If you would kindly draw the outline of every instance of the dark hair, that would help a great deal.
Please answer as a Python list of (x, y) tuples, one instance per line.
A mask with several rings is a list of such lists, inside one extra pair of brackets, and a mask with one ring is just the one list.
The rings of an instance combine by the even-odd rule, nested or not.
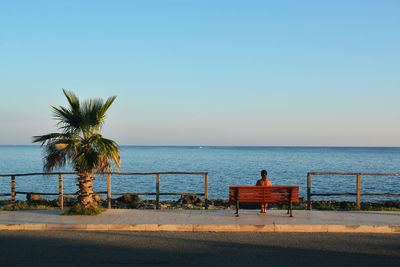
[(268, 174), (266, 170), (262, 170), (261, 173), (261, 175), (267, 175)]

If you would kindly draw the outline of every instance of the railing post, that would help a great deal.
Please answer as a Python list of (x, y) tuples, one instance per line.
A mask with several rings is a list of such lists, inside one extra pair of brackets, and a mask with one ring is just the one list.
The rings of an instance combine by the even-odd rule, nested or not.
[(11, 204), (14, 211), (15, 209), (15, 194), (16, 196), (15, 191), (15, 176), (11, 176)]
[(160, 178), (160, 174), (156, 174), (156, 209), (158, 210), (160, 208), (159, 201), (159, 196), (160, 192), (159, 188)]
[(307, 176), (307, 209), (310, 210), (312, 209), (311, 204), (311, 173), (308, 173)]
[(235, 192), (235, 196), (236, 210), (236, 217), (239, 217), (239, 188), (236, 188)]
[(109, 174), (111, 173), (107, 174), (107, 208), (110, 209), (111, 209), (111, 174)]
[(359, 173), (357, 176), (357, 200), (356, 198), (357, 205), (357, 209), (359, 210), (361, 209), (360, 202), (361, 186), (361, 176)]
[(292, 208), (293, 210), (292, 194), (293, 188), (290, 188), (289, 203), (288, 212), (288, 214), (290, 210), (290, 217), (294, 217), (293, 216)]
[(205, 176), (204, 192), (205, 208), (207, 211), (208, 209), (208, 173), (206, 173)]
[(63, 178), (62, 174), (59, 174), (59, 201), (60, 209), (63, 209)]

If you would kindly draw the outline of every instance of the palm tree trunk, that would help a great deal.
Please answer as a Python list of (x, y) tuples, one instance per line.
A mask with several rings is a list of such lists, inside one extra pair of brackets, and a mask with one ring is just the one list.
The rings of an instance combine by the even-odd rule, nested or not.
[(83, 174), (80, 174), (78, 178), (77, 177), (78, 187), (78, 202), (81, 206), (86, 207), (94, 205), (93, 192), (94, 194), (93, 186), (93, 182), (95, 179), (91, 174), (87, 173)]

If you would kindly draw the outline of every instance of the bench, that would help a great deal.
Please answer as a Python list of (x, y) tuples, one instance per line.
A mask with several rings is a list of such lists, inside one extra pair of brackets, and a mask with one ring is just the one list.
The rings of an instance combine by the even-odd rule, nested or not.
[(236, 216), (239, 217), (239, 203), (258, 203), (262, 204), (269, 203), (288, 203), (288, 214), (293, 218), (292, 209), (292, 203), (299, 201), (299, 186), (229, 186), (229, 198), (230, 202), (236, 203)]

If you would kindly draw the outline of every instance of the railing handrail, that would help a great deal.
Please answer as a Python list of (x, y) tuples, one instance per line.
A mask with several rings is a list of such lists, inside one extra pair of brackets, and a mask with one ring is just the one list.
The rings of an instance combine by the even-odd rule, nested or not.
[[(361, 176), (400, 176), (400, 173), (374, 173), (354, 172), (307, 172), (307, 206), (308, 210), (311, 210), (311, 196), (314, 195), (324, 196), (343, 195), (357, 195), (356, 203), (357, 201), (357, 208), (360, 209), (361, 207), (361, 195), (377, 195), (375, 196), (384, 195), (391, 195), (395, 196), (400, 194), (388, 193), (371, 193), (361, 194)], [(318, 193), (311, 193), (311, 175), (353, 175), (357, 177), (356, 183), (357, 191), (356, 193), (324, 193), (326, 194)]]
[[(96, 172), (93, 174), (100, 175), (105, 175), (109, 174), (116, 175), (147, 175), (168, 174), (186, 174), (201, 175), (205, 175), (209, 173), (207, 172), (147, 172), (143, 173), (137, 172), (130, 173), (120, 172)], [(55, 175), (64, 174), (77, 175), (80, 173), (76, 172), (50, 172), (48, 173), (33, 173), (13, 174), (0, 174), (0, 177), (21, 176), (25, 176), (46, 175)]]
[[(156, 209), (159, 209), (159, 199), (160, 195), (199, 195), (204, 196), (205, 209), (208, 209), (208, 172), (149, 172), (143, 173), (133, 172), (129, 173), (115, 172), (95, 172), (94, 175), (107, 175), (107, 204), (108, 208), (111, 208), (111, 195), (124, 195), (121, 193), (111, 193), (111, 175), (156, 175), (156, 192), (146, 193), (135, 193), (138, 195), (156, 195)], [(159, 185), (160, 185), (160, 174), (166, 175), (175, 174), (204, 175), (204, 193), (161, 193)], [(37, 175), (47, 176), (58, 175), (59, 181), (59, 194), (51, 193), (37, 193), (35, 194), (50, 195), (59, 195), (60, 208), (63, 209), (63, 195), (75, 195), (72, 193), (63, 193), (63, 175), (78, 175), (81, 173), (75, 172), (45, 172), (43, 173), (35, 173), (13, 174), (0, 174), (0, 177), (11, 177), (11, 194), (0, 194), (0, 196), (7, 196), (11, 195), (11, 203), (15, 210), (15, 198), (16, 194), (28, 194), (28, 192), (20, 192), (15, 190), (15, 181), (16, 177), (27, 176), (39, 176)]]
[(400, 176), (400, 174), (396, 173), (373, 173), (355, 172), (348, 172), (350, 173), (344, 172), (346, 173), (340, 172), (308, 172), (308, 174), (315, 175), (372, 175), (370, 176), (374, 175), (379, 176), (379, 175), (386, 176)]

